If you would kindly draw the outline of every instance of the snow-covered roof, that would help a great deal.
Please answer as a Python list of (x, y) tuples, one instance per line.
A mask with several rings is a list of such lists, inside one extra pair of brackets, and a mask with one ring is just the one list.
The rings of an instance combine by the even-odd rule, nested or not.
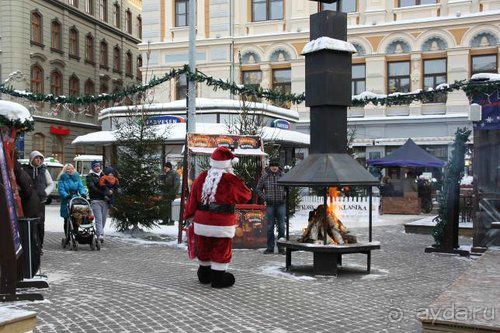
[[(234, 154), (237, 156), (266, 156), (267, 154), (260, 149), (239, 149), (239, 148), (234, 150)], [(217, 148), (196, 147), (192, 147), (188, 149), (195, 153), (208, 155), (212, 154), (215, 150)]]
[[(42, 163), (48, 167), (61, 167), (65, 166), (56, 160), (48, 160), (46, 159), (48, 158), (44, 159), (44, 163)], [(29, 159), (18, 159), (18, 162), (22, 165), (28, 165), (29, 163)]]
[[(310, 141), (309, 135), (300, 132), (270, 127), (263, 127), (261, 135), (263, 141), (271, 141), (286, 142), (304, 146), (309, 145)], [(108, 145), (117, 141), (117, 135), (116, 131), (100, 131), (84, 135), (79, 136), (71, 143), (74, 145), (85, 145), (89, 144)], [(163, 133), (167, 142), (184, 142), (186, 133), (186, 123), (177, 123), (171, 124), (154, 125), (155, 133)], [(196, 125), (196, 133), (203, 134), (230, 134), (226, 125), (218, 123), (198, 123)]]
[(303, 49), (301, 53), (303, 55), (316, 52), (323, 50), (332, 50), (353, 53), (357, 52), (355, 47), (351, 43), (341, 40), (323, 36), (323, 37), (318, 38), (307, 43)]
[(103, 158), (102, 155), (79, 155), (74, 158), (74, 161), (102, 161)]
[(486, 73), (478, 73), (473, 75), (472, 74), (471, 80), (474, 81), (500, 81), (500, 74)]
[[(123, 114), (123, 115), (132, 110), (142, 110), (154, 113), (165, 112), (165, 111), (183, 115), (186, 113), (186, 99), (163, 103), (157, 103), (134, 106), (120, 106), (103, 109), (99, 114), (99, 120), (110, 117), (110, 116)], [(225, 99), (196, 98), (196, 109), (198, 114), (218, 111), (222, 113), (235, 113), (239, 112), (243, 106), (243, 102), (239, 100)], [(296, 121), (299, 119), (298, 111), (279, 107), (264, 103), (250, 102), (246, 102), (245, 106), (252, 110), (265, 112), (287, 120)]]
[(18, 121), (22, 122), (29, 121), (34, 121), (30, 113), (27, 108), (20, 104), (8, 101), (0, 100), (0, 117), (4, 117), (11, 121)]

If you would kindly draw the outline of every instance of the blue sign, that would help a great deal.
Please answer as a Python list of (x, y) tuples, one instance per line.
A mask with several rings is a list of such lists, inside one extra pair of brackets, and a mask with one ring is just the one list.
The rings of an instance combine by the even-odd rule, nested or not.
[(183, 117), (179, 116), (163, 115), (159, 116), (151, 116), (146, 119), (145, 124), (148, 126), (157, 125), (168, 124), (181, 123), (185, 123), (186, 121)]
[(286, 120), (282, 119), (277, 119), (273, 121), (272, 120), (271, 127), (273, 127), (285, 130), (290, 130), (291, 126), (290, 122)]
[(477, 94), (473, 97), (473, 102), (482, 105), (482, 120), (478, 122), (474, 122), (474, 129), (479, 130), (500, 130), (500, 90), (496, 90), (489, 95), (483, 93)]

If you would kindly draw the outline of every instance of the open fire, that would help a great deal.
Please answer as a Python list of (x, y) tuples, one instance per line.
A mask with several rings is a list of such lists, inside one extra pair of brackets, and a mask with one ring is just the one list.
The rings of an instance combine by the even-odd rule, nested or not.
[(335, 206), (335, 199), (339, 197), (340, 193), (336, 187), (330, 187), (328, 190), (328, 195), (329, 199), (327, 203), (325, 220), (325, 205), (320, 205), (309, 213), (308, 225), (301, 236), (298, 241), (304, 243), (325, 244), (325, 236), (326, 238), (326, 244), (333, 244), (337, 245), (358, 243), (355, 235), (351, 235), (338, 216), (338, 211)]

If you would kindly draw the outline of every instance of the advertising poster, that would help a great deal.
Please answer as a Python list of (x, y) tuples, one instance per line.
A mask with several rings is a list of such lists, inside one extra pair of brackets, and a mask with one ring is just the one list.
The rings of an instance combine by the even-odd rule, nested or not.
[(496, 90), (489, 95), (485, 94), (476, 94), (473, 99), (473, 102), (482, 105), (482, 120), (478, 122), (474, 122), (474, 130), (500, 130), (500, 90)]
[(265, 208), (263, 205), (261, 209), (241, 209), (237, 207), (238, 223), (236, 230), (235, 236), (233, 239), (233, 248), (265, 248), (267, 245), (267, 224), (265, 216)]
[(8, 212), (7, 219), (2, 219), (1, 223), (8, 223), (10, 227), (12, 240), (13, 240), (14, 251), (17, 257), (20, 255), (22, 247), (21, 248), (21, 243), (14, 200), (13, 193), (9, 179), (7, 165), (4, 151), (2, 143), (0, 141), (0, 170), (2, 182), (3, 186), (2, 187), (6, 201)]
[(261, 139), (257, 136), (243, 136), (221, 135), (188, 134), (188, 147), (211, 148), (215, 148), (221, 146), (237, 149), (257, 149), (261, 147)]

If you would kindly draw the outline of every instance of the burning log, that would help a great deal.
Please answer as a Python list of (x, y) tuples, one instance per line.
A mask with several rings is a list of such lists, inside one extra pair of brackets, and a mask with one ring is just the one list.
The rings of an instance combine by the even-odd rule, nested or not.
[[(335, 215), (332, 210), (327, 208), (325, 211), (325, 205), (319, 205), (317, 208), (309, 213), (308, 225), (298, 242), (323, 244), (326, 236), (326, 244), (332, 244), (337, 245), (358, 243), (356, 236), (350, 234), (346, 227), (342, 223)], [(326, 220), (325, 217), (325, 212), (326, 210)], [(324, 234), (326, 229), (326, 235)]]

